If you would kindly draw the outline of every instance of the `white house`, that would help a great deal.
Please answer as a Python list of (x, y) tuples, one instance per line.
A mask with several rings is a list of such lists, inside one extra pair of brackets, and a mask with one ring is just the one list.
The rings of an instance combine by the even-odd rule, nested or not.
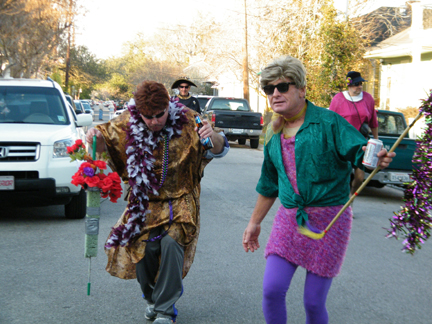
[[(379, 99), (379, 108), (389, 110), (403, 109), (410, 107), (419, 107), (421, 103), (420, 99), (425, 99), (432, 88), (432, 6), (424, 4), (427, 1), (408, 1), (407, 4), (411, 6), (412, 12), (412, 22), (410, 27), (399, 33), (381, 42), (366, 53), (365, 58), (371, 59), (374, 66), (379, 67), (379, 73), (375, 74), (379, 79), (377, 91), (372, 91), (369, 86), (366, 91), (374, 93)], [(375, 64), (374, 60), (379, 60), (380, 64)]]

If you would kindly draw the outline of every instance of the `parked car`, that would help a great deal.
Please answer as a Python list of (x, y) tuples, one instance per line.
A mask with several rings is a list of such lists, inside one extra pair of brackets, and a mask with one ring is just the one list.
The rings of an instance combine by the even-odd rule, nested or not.
[(81, 101), (79, 100), (74, 100), (75, 108), (76, 106), (76, 111), (77, 115), (80, 114), (85, 114), (85, 111), (84, 106), (83, 106)]
[[(85, 142), (85, 134), (87, 130), (88, 127), (86, 126), (82, 126), (84, 127), (77, 127), (77, 130), (78, 138)], [(75, 110), (69, 102), (69, 100), (67, 104), (67, 105), (73, 117), (74, 122), (77, 123), (78, 121), (77, 115), (75, 112)]]
[(205, 95), (198, 95), (197, 98), (198, 99), (201, 110), (202, 111), (204, 111), (206, 105), (211, 98), (213, 98), (213, 96)]
[[(413, 156), (416, 149), (416, 143), (415, 139), (410, 139), (407, 133), (406, 138), (403, 138), (396, 150), (396, 156), (387, 168), (378, 172), (369, 183), (368, 185), (380, 188), (385, 186), (386, 184), (390, 184), (403, 187), (405, 183), (412, 181), (410, 177), (412, 173), (414, 166), (412, 162)], [(383, 143), (384, 148), (389, 150), (406, 128), (407, 124), (404, 115), (399, 112), (383, 110), (377, 110), (378, 128), (378, 137)], [(366, 176), (368, 176), (371, 171), (366, 170)]]
[(65, 93), (65, 97), (67, 101), (71, 106), (73, 109), (75, 114), (77, 115), (82, 113), (82, 110), (79, 108), (77, 108), (73, 99), (70, 95), (66, 94)]
[(127, 111), (127, 108), (122, 107), (119, 109), (117, 109), (113, 116), (113, 118), (115, 118), (122, 114), (124, 111)]
[(89, 101), (81, 101), (82, 104), (84, 108), (86, 114), (90, 114), (92, 116), (92, 120), (94, 120), (94, 110), (93, 110), (88, 102)]
[(72, 219), (83, 218), (86, 214), (86, 193), (81, 188), (71, 184), (71, 178), (79, 168), (80, 162), (71, 163), (66, 147), (74, 144), (75, 140), (82, 139), (83, 132), (79, 128), (92, 125), (91, 117), (87, 114), (75, 115), (60, 86), (52, 80), (22, 79), (0, 79), (0, 101), (3, 107), (0, 117), (0, 206), (38, 206), (65, 205), (65, 216)]
[(239, 98), (217, 97), (212, 97), (206, 105), (203, 112), (203, 116), (214, 123), (215, 126), (221, 128), (228, 140), (233, 141), (237, 140), (239, 144), (243, 145), (246, 143), (246, 139), (249, 139), (251, 148), (258, 148), (259, 144), (259, 139), (262, 132), (263, 124), (263, 117), (261, 113), (252, 111), (247, 100)]

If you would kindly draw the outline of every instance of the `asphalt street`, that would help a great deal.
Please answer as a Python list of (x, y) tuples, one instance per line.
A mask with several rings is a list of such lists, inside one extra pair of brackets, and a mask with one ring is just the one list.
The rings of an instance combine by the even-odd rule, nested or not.
[[(87, 296), (89, 259), (84, 258), (84, 220), (68, 220), (63, 217), (63, 206), (0, 209), (0, 234), (2, 245), (0, 257), (0, 324), (64, 323), (70, 324), (81, 323), (113, 324), (118, 323), (146, 323), (144, 316), (145, 305), (136, 280), (122, 280), (111, 276), (105, 271), (106, 261), (103, 245), (108, 233), (126, 206), (124, 200), (115, 204), (103, 200), (99, 237), (98, 256), (91, 259), (91, 295)], [(262, 281), (265, 264), (263, 252), (279, 202), (275, 204), (262, 224), (261, 249), (254, 253), (245, 253), (242, 248), (241, 239), (257, 197), (255, 190), (263, 158), (262, 151), (250, 149), (249, 145), (232, 144), (231, 152), (223, 159), (212, 161), (206, 169), (202, 184), (201, 207), (201, 231), (194, 263), (184, 282), (184, 293), (176, 305), (179, 311), (177, 324), (223, 324), (227, 323), (250, 324), (264, 323), (261, 307)], [(384, 228), (389, 226), (389, 218), (400, 209), (402, 192), (391, 188), (366, 188), (354, 203), (355, 216), (350, 243), (341, 273), (333, 282), (327, 303), (331, 323), (380, 324), (432, 324), (431, 290), (432, 268), (432, 240), (413, 256), (401, 253), (401, 241), (386, 239)], [(302, 299), (305, 270), (298, 268), (287, 296), (288, 323), (305, 323), (305, 318)]]

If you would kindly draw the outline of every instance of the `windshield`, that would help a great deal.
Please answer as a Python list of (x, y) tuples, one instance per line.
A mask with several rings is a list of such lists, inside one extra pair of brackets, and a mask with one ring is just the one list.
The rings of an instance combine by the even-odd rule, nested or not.
[(209, 100), (211, 98), (209, 97), (199, 97), (197, 98), (200, 105), (201, 109), (205, 109), (204, 108)]
[(70, 124), (69, 118), (67, 113), (61, 96), (58, 90), (54, 88), (33, 87), (15, 86), (0, 86), (0, 123), (50, 124), (61, 125)]
[(383, 135), (394, 136), (398, 136), (402, 134), (405, 129), (405, 124), (403, 118), (405, 118), (401, 115), (383, 114), (378, 113), (378, 125), (379, 123), (378, 133)]
[(249, 111), (249, 109), (245, 101), (240, 99), (214, 99), (214, 100), (211, 106), (211, 110), (222, 110), (241, 111)]
[(71, 104), (68, 102), (68, 107), (70, 110), (75, 121), (77, 121), (77, 119), (75, 111)]
[(66, 99), (73, 108), (74, 110), (76, 109), (75, 104), (75, 103), (69, 95), (66, 95), (65, 97)]
[(82, 102), (82, 106), (83, 105), (85, 110), (88, 111), (92, 110), (91, 109), (90, 105), (86, 102)]
[(82, 110), (82, 106), (83, 107), (81, 102), (78, 100), (74, 100), (75, 105), (77, 109), (78, 110)]

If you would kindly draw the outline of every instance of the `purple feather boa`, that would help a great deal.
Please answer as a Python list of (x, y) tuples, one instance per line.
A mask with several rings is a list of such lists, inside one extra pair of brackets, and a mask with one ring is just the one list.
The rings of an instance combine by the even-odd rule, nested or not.
[(135, 238), (140, 235), (141, 231), (145, 224), (146, 216), (150, 211), (148, 210), (149, 204), (149, 194), (157, 195), (160, 188), (159, 182), (153, 170), (155, 159), (153, 152), (165, 135), (168, 139), (180, 136), (184, 124), (188, 123), (185, 106), (177, 102), (178, 98), (170, 98), (168, 117), (164, 128), (158, 132), (154, 132), (150, 131), (142, 119), (134, 103), (129, 105), (128, 109), (131, 116), (128, 124), (126, 140), (127, 168), (129, 176), (130, 194), (125, 217), (128, 217), (127, 223), (112, 229), (110, 236), (105, 244), (105, 248), (109, 249), (113, 247), (125, 246)]

